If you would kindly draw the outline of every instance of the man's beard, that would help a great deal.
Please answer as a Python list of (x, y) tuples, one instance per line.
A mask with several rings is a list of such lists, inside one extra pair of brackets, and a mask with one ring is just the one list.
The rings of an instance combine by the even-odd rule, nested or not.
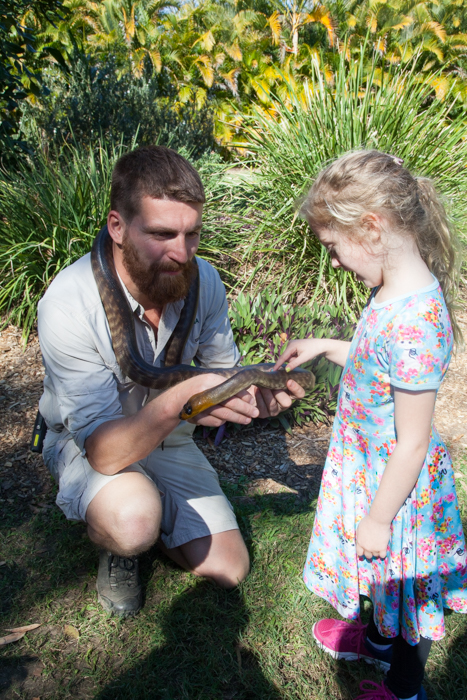
[[(195, 272), (195, 266), (191, 260), (180, 264), (174, 261), (162, 263), (156, 262), (146, 265), (141, 259), (137, 249), (129, 239), (128, 235), (124, 235), (122, 242), (122, 252), (124, 266), (140, 292), (157, 307), (162, 307), (169, 303), (177, 301), (186, 297)], [(167, 275), (163, 272), (171, 272), (180, 271), (179, 275)]]

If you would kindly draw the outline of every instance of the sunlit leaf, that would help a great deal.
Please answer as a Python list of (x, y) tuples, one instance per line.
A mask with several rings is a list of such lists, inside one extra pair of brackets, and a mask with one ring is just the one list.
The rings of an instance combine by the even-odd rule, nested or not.
[(5, 631), (17, 633), (27, 632), (36, 629), (41, 626), (42, 623), (34, 623), (36, 624), (32, 624), (15, 628), (5, 628)]
[(25, 636), (25, 632), (17, 632), (1, 637), (0, 638), (0, 646), (6, 645), (17, 641), (23, 637)]

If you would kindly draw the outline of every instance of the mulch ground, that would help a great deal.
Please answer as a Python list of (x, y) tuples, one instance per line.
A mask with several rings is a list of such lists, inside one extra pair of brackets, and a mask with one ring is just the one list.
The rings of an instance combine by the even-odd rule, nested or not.
[[(29, 445), (42, 387), (44, 373), (37, 336), (33, 334), (24, 350), (22, 345), (20, 330), (9, 326), (0, 335), (0, 504), (6, 500), (19, 510), (28, 509), (35, 511), (53, 506), (55, 489), (39, 455), (30, 452)], [(269, 493), (281, 491), (295, 491), (300, 498), (307, 498), (317, 491), (332, 428), (327, 424), (311, 425), (294, 429), (292, 435), (259, 423), (236, 431), (231, 425), (219, 446), (214, 445), (215, 431), (210, 431), (208, 438), (199, 433), (196, 437), (197, 443), (223, 479), (234, 482), (240, 478), (248, 483), (250, 492)], [(454, 459), (467, 448), (467, 352), (462, 352), (455, 356), (438, 395), (435, 422)], [(467, 313), (466, 304), (458, 318), (467, 338)]]

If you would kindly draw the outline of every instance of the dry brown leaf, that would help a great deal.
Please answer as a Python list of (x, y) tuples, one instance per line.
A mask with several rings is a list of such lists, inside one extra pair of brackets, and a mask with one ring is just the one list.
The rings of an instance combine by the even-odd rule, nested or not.
[(0, 646), (6, 645), (17, 641), (26, 635), (23, 631), (23, 633), (16, 632), (11, 634), (10, 634), (3, 637), (0, 637)]
[(67, 637), (75, 639), (79, 639), (80, 635), (78, 629), (75, 627), (71, 625), (65, 625), (64, 628), (64, 632)]
[(42, 623), (35, 623), (33, 624), (19, 627), (15, 628), (5, 628), (5, 631), (12, 632), (24, 632), (24, 633), (35, 629), (41, 626)]

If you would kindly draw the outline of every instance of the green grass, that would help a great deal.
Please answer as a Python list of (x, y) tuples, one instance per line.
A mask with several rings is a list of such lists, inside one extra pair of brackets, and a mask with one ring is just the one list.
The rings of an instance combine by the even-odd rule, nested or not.
[[(57, 508), (19, 520), (13, 503), (5, 508), (1, 532), (1, 558), (8, 563), (1, 568), (2, 629), (40, 621), (44, 626), (0, 651), (0, 677), (13, 676), (9, 690), (4, 690), (4, 698), (94, 698), (101, 700), (149, 699), (174, 700), (348, 700), (357, 695), (360, 681), (366, 678), (378, 681), (382, 676), (366, 664), (335, 662), (312, 643), (311, 627), (320, 616), (338, 616), (330, 606), (306, 590), (300, 577), (316, 506), (287, 495), (266, 496), (242, 499), (244, 485), (224, 485), (232, 499), (253, 560), (251, 574), (238, 590), (226, 592), (177, 568), (163, 556), (151, 551), (142, 558), (142, 574), (146, 588), (146, 605), (136, 618), (121, 622), (100, 611), (94, 590), (97, 556), (85, 533), (84, 525), (67, 522)], [(467, 700), (467, 616), (447, 612), (447, 638), (434, 645), (427, 669), (425, 685), (430, 700)], [(40, 661), (42, 674), (24, 695), (20, 692), (21, 668)], [(66, 637), (63, 626), (72, 624), (79, 632), (79, 640)], [(467, 523), (467, 499), (464, 490), (459, 489), (463, 520)], [(454, 467), (467, 475), (467, 452)], [(364, 616), (368, 616), (369, 604), (364, 604)]]

